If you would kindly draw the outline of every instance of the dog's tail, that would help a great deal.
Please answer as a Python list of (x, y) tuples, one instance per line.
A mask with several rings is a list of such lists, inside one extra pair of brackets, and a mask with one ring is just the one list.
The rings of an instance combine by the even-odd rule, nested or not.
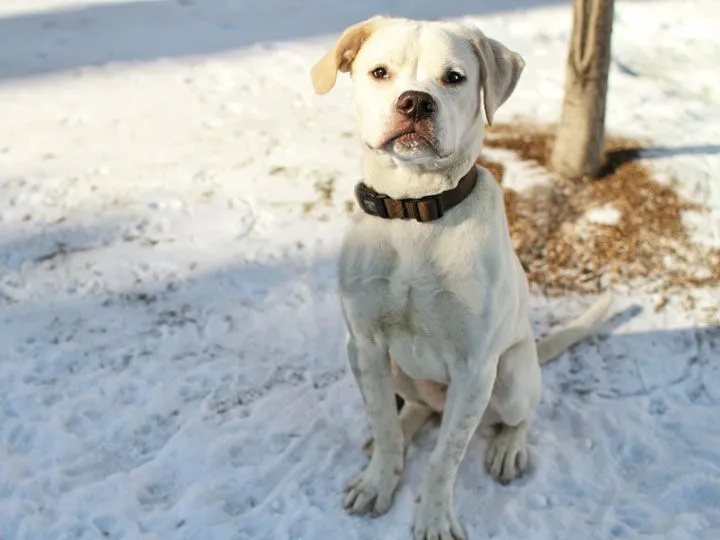
[(576, 343), (596, 333), (604, 321), (605, 315), (613, 300), (612, 293), (606, 293), (591, 306), (586, 312), (569, 322), (562, 328), (540, 339), (537, 343), (538, 358), (541, 365), (553, 359)]

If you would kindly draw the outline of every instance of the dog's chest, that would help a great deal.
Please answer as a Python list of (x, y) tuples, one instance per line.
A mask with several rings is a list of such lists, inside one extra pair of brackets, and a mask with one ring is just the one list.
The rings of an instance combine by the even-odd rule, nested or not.
[(386, 341), (391, 356), (410, 377), (448, 382), (448, 366), (460, 356), (467, 356), (472, 322), (470, 306), (475, 287), (455, 275), (444, 265), (452, 262), (439, 260), (434, 256), (432, 243), (419, 244), (413, 249), (386, 241), (376, 241), (371, 244), (349, 241), (344, 247), (340, 268), (340, 283), (344, 309), (354, 330), (373, 335), (381, 334)]

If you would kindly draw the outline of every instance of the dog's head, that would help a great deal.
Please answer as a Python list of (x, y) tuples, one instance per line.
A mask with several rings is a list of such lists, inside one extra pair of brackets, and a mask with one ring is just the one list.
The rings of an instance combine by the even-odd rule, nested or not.
[(356, 110), (361, 138), (368, 147), (403, 162), (431, 167), (452, 159), (461, 149), (479, 153), (483, 134), (482, 110), (490, 125), (497, 109), (512, 93), (525, 64), (521, 57), (498, 42), (488, 38), (477, 28), (449, 22), (427, 22), (381, 17), (374, 17), (345, 30), (333, 47), (313, 68), (311, 74), (315, 92), (325, 94), (333, 88), (338, 72), (350, 72), (353, 80)]

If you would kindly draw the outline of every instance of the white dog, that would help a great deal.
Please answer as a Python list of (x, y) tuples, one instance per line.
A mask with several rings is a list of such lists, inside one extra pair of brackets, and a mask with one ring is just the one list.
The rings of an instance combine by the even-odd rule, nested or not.
[[(439, 436), (420, 489), (413, 527), (415, 540), (446, 540), (466, 538), (454, 512), (453, 489), (460, 462), (481, 421), (500, 426), (488, 447), (486, 462), (490, 474), (503, 483), (521, 474), (528, 463), (526, 433), (541, 394), (540, 364), (595, 331), (611, 301), (605, 296), (580, 318), (536, 345), (529, 317), (527, 280), (509, 236), (501, 189), (488, 171), (475, 165), (481, 151), (484, 130), (482, 110), (488, 122), (513, 91), (525, 64), (520, 56), (475, 28), (453, 23), (375, 17), (347, 29), (332, 48), (312, 69), (313, 88), (321, 95), (333, 88), (338, 71), (351, 73), (360, 134), (364, 145), (362, 160), (364, 183), (357, 186), (357, 198), (364, 212), (355, 220), (344, 241), (339, 266), (341, 301), (349, 333), (347, 348), (349, 360), (365, 403), (374, 439), (370, 461), (363, 473), (348, 485), (345, 505), (351, 512), (378, 515), (388, 511), (403, 470), (405, 446), (433, 412), (444, 412)], [(394, 393), (402, 395), (407, 402), (398, 419)]]

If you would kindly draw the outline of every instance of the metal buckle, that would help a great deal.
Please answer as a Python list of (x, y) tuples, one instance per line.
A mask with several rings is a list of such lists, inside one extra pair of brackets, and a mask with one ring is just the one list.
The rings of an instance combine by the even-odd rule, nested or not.
[(360, 183), (355, 187), (355, 192), (358, 202), (364, 211), (369, 214), (387, 219), (389, 215), (383, 200), (387, 198), (387, 195), (378, 194), (369, 190), (364, 184)]
[(435, 209), (435, 215), (430, 218), (429, 221), (433, 221), (442, 217), (444, 213), (444, 211), (441, 200), (438, 196), (430, 196), (419, 199), (412, 200), (413, 204), (414, 211), (417, 221), (421, 222), (420, 215), (420, 209), (419, 204), (429, 201), (432, 201)]

